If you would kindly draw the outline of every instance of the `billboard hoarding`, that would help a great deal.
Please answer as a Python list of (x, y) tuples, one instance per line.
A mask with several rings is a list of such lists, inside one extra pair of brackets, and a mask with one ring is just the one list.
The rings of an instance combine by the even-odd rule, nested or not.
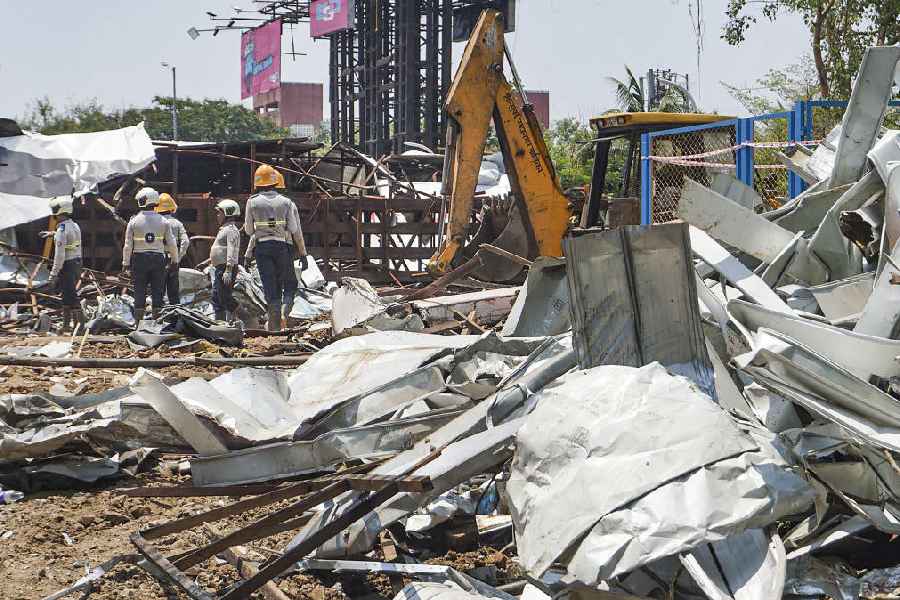
[(245, 99), (252, 96), (277, 89), (281, 81), (281, 44), (282, 22), (278, 19), (243, 33), (241, 39), (241, 98)]
[(313, 38), (323, 37), (337, 32), (355, 28), (355, 11), (354, 0), (313, 0), (310, 4), (310, 31)]

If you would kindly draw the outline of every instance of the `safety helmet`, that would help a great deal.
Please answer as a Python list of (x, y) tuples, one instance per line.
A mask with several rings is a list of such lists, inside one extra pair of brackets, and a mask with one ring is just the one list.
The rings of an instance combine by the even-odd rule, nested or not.
[(276, 186), (275, 184), (276, 189), (286, 189), (285, 176), (280, 172), (276, 170)]
[(216, 204), (216, 209), (221, 211), (226, 217), (236, 217), (240, 216), (240, 207), (236, 201), (229, 199), (223, 199)]
[(52, 215), (56, 215), (65, 214), (72, 215), (74, 210), (73, 205), (73, 199), (69, 196), (60, 196), (54, 198), (49, 201), (50, 210)]
[(173, 197), (167, 193), (163, 193), (159, 195), (159, 203), (155, 210), (158, 213), (173, 213), (178, 210), (178, 206)]
[(254, 188), (263, 187), (271, 187), (277, 185), (277, 172), (271, 165), (263, 164), (256, 169), (254, 177)]
[(154, 189), (149, 187), (145, 187), (138, 191), (135, 197), (138, 207), (142, 209), (146, 209), (154, 207), (158, 205), (160, 201), (160, 194)]

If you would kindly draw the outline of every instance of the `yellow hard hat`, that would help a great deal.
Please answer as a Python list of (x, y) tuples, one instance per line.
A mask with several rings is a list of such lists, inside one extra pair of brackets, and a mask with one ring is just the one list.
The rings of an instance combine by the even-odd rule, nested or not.
[(271, 165), (263, 164), (256, 169), (254, 177), (254, 187), (271, 187), (277, 185), (277, 172)]
[(278, 171), (276, 171), (276, 178), (277, 182), (275, 186), (277, 190), (278, 189), (286, 189), (285, 177)]
[(173, 197), (167, 193), (161, 193), (159, 199), (159, 203), (154, 210), (158, 213), (164, 213), (175, 212), (178, 210), (178, 206)]

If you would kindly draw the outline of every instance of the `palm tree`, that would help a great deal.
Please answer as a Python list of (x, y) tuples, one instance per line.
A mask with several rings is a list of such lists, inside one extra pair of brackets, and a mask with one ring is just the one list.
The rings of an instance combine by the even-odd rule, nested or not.
[[(624, 81), (613, 77), (606, 77), (607, 81), (615, 87), (617, 103), (616, 107), (606, 112), (640, 112), (644, 110), (647, 104), (644, 90), (639, 80), (626, 64), (624, 67), (628, 78)], [(658, 107), (651, 107), (650, 111), (661, 112), (687, 112), (689, 104), (686, 98), (675, 87), (668, 87), (660, 101)]]

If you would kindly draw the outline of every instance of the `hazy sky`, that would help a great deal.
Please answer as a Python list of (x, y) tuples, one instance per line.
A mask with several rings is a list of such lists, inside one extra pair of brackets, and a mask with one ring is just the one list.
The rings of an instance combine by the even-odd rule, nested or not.
[[(190, 26), (209, 27), (206, 11), (229, 15), (231, 6), (251, 7), (249, 0), (54, 1), (36, 2), (0, 0), (5, 29), (0, 41), (0, 116), (23, 116), (34, 99), (47, 95), (58, 107), (95, 97), (107, 107), (147, 106), (154, 95), (171, 95), (171, 74), (159, 65), (164, 59), (178, 66), (178, 96), (223, 98), (239, 101), (239, 33), (226, 31), (213, 38), (207, 33), (194, 42), (185, 32)], [(799, 19), (787, 15), (774, 24), (763, 21), (751, 32), (749, 42), (734, 49), (719, 39), (726, 0), (704, 0), (705, 35), (698, 94), (694, 37), (688, 13), (688, 0), (519, 0), (516, 32), (507, 38), (526, 88), (551, 90), (551, 118), (574, 116), (585, 119), (610, 107), (615, 99), (605, 76), (624, 76), (623, 63), (642, 73), (651, 67), (666, 67), (690, 74), (693, 91), (703, 109), (738, 115), (742, 110), (720, 85), (720, 80), (747, 87), (768, 69), (783, 67), (808, 51), (808, 35)], [(283, 57), (283, 80), (327, 82), (328, 42), (309, 39), (308, 25), (300, 24), (293, 33), (295, 50), (308, 52), (308, 56)], [(292, 32), (285, 28), (284, 49), (289, 52)]]

